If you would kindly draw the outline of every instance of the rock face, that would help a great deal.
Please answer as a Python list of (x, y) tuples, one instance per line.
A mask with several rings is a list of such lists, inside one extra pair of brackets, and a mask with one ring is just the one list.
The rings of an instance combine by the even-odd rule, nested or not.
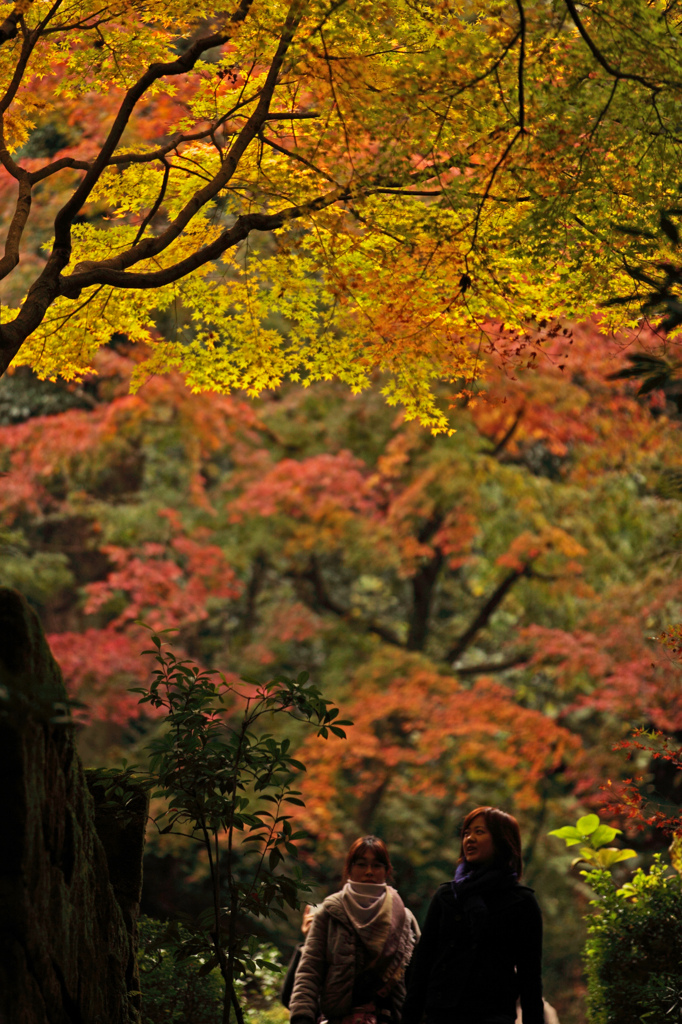
[(128, 816), (123, 818), (110, 808), (98, 808), (73, 742), (73, 727), (60, 715), (66, 695), (59, 667), (52, 657), (36, 615), (17, 591), (0, 588), (0, 759), (2, 840), (0, 844), (0, 1024), (139, 1024), (139, 984), (136, 961), (137, 910), (140, 896), (146, 800), (142, 793), (128, 805)]

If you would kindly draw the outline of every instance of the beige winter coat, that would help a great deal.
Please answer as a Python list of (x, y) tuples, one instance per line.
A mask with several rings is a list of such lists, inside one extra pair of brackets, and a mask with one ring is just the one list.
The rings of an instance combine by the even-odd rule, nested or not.
[[(351, 1012), (353, 988), (356, 976), (365, 966), (365, 951), (350, 922), (339, 892), (328, 897), (316, 913), (305, 943), (297, 971), (289, 1007), (292, 1024), (315, 1024), (321, 1014), (332, 1024)], [(401, 975), (392, 988), (389, 997), (392, 1004), (393, 1021), (400, 1022), (400, 1012), (405, 995), (404, 979)], [(406, 908), (406, 928), (411, 930), (415, 944), (419, 936), (419, 928), (413, 914)]]

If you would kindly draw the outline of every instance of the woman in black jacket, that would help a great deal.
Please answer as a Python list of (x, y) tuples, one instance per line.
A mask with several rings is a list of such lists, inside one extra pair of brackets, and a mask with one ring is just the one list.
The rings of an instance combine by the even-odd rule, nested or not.
[(521, 1000), (523, 1024), (544, 1024), (541, 975), (542, 918), (532, 890), (519, 884), (522, 868), (520, 831), (516, 818), (494, 807), (479, 807), (468, 814), (463, 823), (461, 852), (454, 879), (440, 886), (431, 902), (411, 968), (406, 1000), (403, 1007), (402, 1024), (419, 1024), (424, 1017), (427, 1024), (515, 1024), (517, 998)]

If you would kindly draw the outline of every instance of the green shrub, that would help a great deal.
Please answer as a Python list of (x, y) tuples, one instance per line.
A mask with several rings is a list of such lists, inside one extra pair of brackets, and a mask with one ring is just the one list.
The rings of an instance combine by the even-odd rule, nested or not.
[[(258, 941), (247, 923), (257, 918), (286, 917), (285, 908), (300, 909), (302, 896), (311, 891), (297, 864), (290, 874), (281, 869), (299, 856), (296, 841), (307, 833), (293, 830), (291, 806), (304, 806), (295, 785), (297, 776), (306, 767), (292, 756), (290, 737), (279, 739), (262, 729), (278, 715), (312, 726), (319, 737), (345, 736), (337, 710), (302, 673), (295, 679), (279, 676), (264, 683), (244, 678), (246, 689), (217, 672), (177, 658), (162, 637), (173, 629), (150, 636), (156, 665), (148, 686), (130, 688), (145, 703), (165, 712), (165, 726), (149, 743), (149, 768), (143, 771), (133, 766), (99, 770), (92, 782), (120, 800), (131, 783), (163, 799), (167, 806), (153, 819), (160, 834), (189, 835), (202, 845), (209, 867), (213, 900), (191, 923), (191, 931), (182, 943), (175, 941), (174, 962), (193, 961), (202, 977), (218, 966), (224, 982), (222, 1024), (235, 1017), (238, 1024), (250, 1024), (241, 1002), (240, 977), (258, 974), (274, 966), (259, 955)], [(246, 872), (235, 871), (234, 849), (237, 842)], [(149, 970), (162, 976), (162, 960)]]
[[(205, 970), (206, 959), (199, 955), (177, 959), (179, 947), (191, 938), (191, 933), (181, 925), (163, 922), (141, 916), (139, 924), (139, 945), (138, 958), (142, 999), (142, 1024), (218, 1024), (222, 1021), (224, 984), (219, 969)], [(283, 975), (269, 968), (263, 968), (253, 975), (235, 980), (235, 987), (247, 1024), (284, 1024), (289, 1015), (279, 1001)], [(272, 946), (259, 947), (256, 956), (270, 962), (279, 963), (279, 954)]]
[(593, 912), (588, 921), (588, 938), (584, 953), (588, 985), (588, 1024), (675, 1024), (682, 1020), (682, 887), (678, 874), (670, 875), (657, 854), (649, 873), (639, 868), (628, 883), (618, 889), (608, 871), (601, 869), (583, 872), (585, 879), (598, 896), (591, 904)]
[[(219, 1024), (222, 1019), (222, 994), (224, 989), (219, 971), (212, 971), (202, 976), (203, 958), (193, 956), (179, 961), (174, 957), (175, 942), (163, 943), (168, 924), (141, 916), (139, 924), (139, 943), (138, 960), (140, 972), (140, 987), (142, 995), (142, 1024)], [(177, 936), (181, 941), (189, 937), (189, 933), (178, 925)]]

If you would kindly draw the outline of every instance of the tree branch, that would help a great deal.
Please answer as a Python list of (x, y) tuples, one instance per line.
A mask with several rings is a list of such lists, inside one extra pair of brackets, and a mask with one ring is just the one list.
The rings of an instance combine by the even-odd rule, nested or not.
[(263, 551), (258, 551), (254, 557), (251, 574), (245, 593), (245, 609), (243, 627), (248, 636), (251, 633), (256, 621), (256, 603), (265, 579), (268, 567), (268, 561)]
[[(163, 161), (166, 156), (185, 142), (198, 141), (209, 137), (230, 117), (242, 106), (254, 101), (260, 93), (237, 105), (212, 122), (208, 128), (185, 134), (177, 133), (166, 144), (146, 153), (134, 153), (113, 155), (108, 162), (107, 167), (141, 163), (149, 163), (159, 160)], [(89, 171), (92, 165), (92, 161), (82, 161), (69, 157), (62, 157), (38, 170), (30, 173), (30, 177), (32, 184), (42, 180), (63, 169), (73, 169)]]
[[(313, 611), (328, 611), (345, 620), (351, 620), (350, 611), (339, 604), (328, 594), (316, 557), (313, 555), (310, 560), (308, 568), (302, 572), (291, 572), (287, 574), (294, 578), (308, 581), (312, 586), (315, 602), (305, 601)], [(389, 644), (403, 648), (405, 647), (393, 631), (374, 622), (364, 623), (364, 628), (378, 636)]]
[(597, 118), (589, 134), (590, 141), (593, 139), (602, 121), (606, 115), (615, 96), (619, 83), (619, 78), (615, 78), (612, 87), (609, 97), (606, 104)]
[[(126, 93), (107, 137), (100, 151), (71, 197), (58, 213), (55, 219), (55, 239), (53, 252), (57, 257), (60, 270), (67, 264), (71, 246), (70, 233), (73, 218), (84, 204), (108, 163), (125, 129), (138, 101), (155, 81), (162, 77), (184, 74), (191, 70), (203, 52), (214, 47), (222, 45), (230, 39), (230, 33), (218, 32), (196, 40), (182, 56), (173, 61), (152, 64), (131, 89)], [(231, 25), (236, 25), (245, 19), (254, 0), (241, 0), (240, 5), (230, 19)]]
[(623, 72), (612, 66), (599, 49), (587, 31), (580, 17), (574, 0), (564, 0), (565, 4), (574, 23), (579, 33), (585, 42), (596, 61), (606, 70), (608, 74), (618, 79), (638, 82), (654, 92), (659, 92), (663, 85), (676, 86), (680, 84), (661, 79), (661, 83), (656, 83), (637, 74)]
[(14, 213), (7, 234), (3, 256), (0, 260), (0, 280), (5, 278), (18, 264), (20, 260), (19, 250), (21, 239), (31, 208), (31, 186), (29, 177), (24, 170), (19, 177), (19, 190)]
[(46, 26), (61, 6), (62, 0), (56, 0), (40, 23), (30, 32), (27, 31), (23, 19), (23, 13), (18, 13), (17, 22), (21, 26), (24, 35), (21, 53), (11, 80), (4, 95), (0, 101), (0, 116), (4, 114), (14, 99), (23, 79), (29, 59)]
[[(95, 284), (105, 284), (120, 288), (156, 288), (176, 281), (217, 257), (246, 238), (252, 230), (271, 231), (280, 228), (288, 221), (325, 208), (348, 195), (343, 189), (337, 189), (307, 203), (285, 209), (276, 214), (253, 213), (240, 216), (232, 226), (220, 234), (213, 242), (177, 263), (158, 271), (132, 273), (112, 268), (112, 264), (124, 259), (132, 250), (115, 259), (97, 263), (85, 262), (78, 265), (72, 275), (59, 277), (59, 292), (70, 298), (78, 298), (82, 289)], [(140, 242), (135, 248), (139, 251), (144, 243)]]
[[(100, 25), (108, 24), (118, 15), (105, 5), (100, 11), (92, 12), (75, 22), (57, 24), (45, 30), (44, 35), (50, 35), (59, 32), (70, 32), (81, 28), (87, 31), (98, 29)], [(109, 16), (104, 17), (105, 13)]]
[(321, 115), (317, 112), (303, 112), (299, 113), (293, 112), (276, 112), (274, 113), (269, 113), (264, 119), (265, 121), (284, 120), (318, 119)]
[(16, 37), (18, 32), (17, 25), (21, 17), (21, 13), (17, 9), (10, 14), (0, 26), (0, 46), (6, 42)]
[(318, 175), (333, 184), (338, 186), (338, 182), (324, 171), (317, 167), (310, 161), (293, 151), (289, 150), (275, 142), (271, 139), (264, 135), (262, 129), (258, 136), (261, 141), (277, 152), (289, 158), (296, 160), (312, 170)]
[(508, 143), (503, 152), (492, 169), (483, 194), (481, 201), (478, 205), (474, 221), (474, 229), (471, 242), (466, 255), (468, 256), (474, 250), (478, 235), (483, 209), (498, 173), (515, 144), (524, 133), (523, 129), (519, 128)]
[(444, 556), (441, 550), (436, 550), (433, 557), (424, 565), (420, 566), (412, 579), (412, 588), (413, 600), (406, 646), (408, 650), (423, 650), (428, 636), (429, 622), (433, 602), (435, 586), (442, 567), (444, 563)]
[[(166, 230), (156, 237), (142, 240), (125, 252), (114, 258), (102, 262), (97, 266), (120, 272), (142, 260), (156, 257), (170, 245), (205, 204), (217, 196), (230, 180), (248, 146), (257, 135), (265, 120), (283, 62), (303, 12), (303, 0), (294, 0), (290, 8), (256, 108), (228, 152), (218, 173), (189, 200)], [(203, 51), (227, 41), (228, 35), (218, 34), (196, 41), (179, 60), (170, 63), (153, 65), (129, 92), (123, 102), (107, 140), (91, 168), (68, 202), (56, 216), (54, 252), (66, 253), (66, 262), (61, 262), (60, 271), (66, 264), (70, 250), (70, 228), (73, 217), (86, 199), (110, 158), (137, 101), (156, 78), (183, 73), (192, 67)], [(177, 272), (161, 271), (162, 278), (154, 277), (154, 283), (131, 284), (122, 282), (121, 287), (153, 287), (163, 282), (168, 283), (202, 265), (233, 243), (228, 240), (215, 247), (208, 247), (201, 252), (208, 255), (195, 254), (177, 266)], [(245, 15), (252, 0), (242, 0), (240, 11)], [(82, 263), (75, 270), (73, 276), (83, 269)], [(92, 269), (92, 264), (86, 263), (87, 269)], [(112, 278), (105, 283), (116, 283)]]
[(525, 411), (525, 404), (522, 404), (517, 411), (511, 424), (505, 432), (502, 437), (495, 445), (490, 454), (493, 458), (497, 458), (503, 451), (514, 435), (520, 423)]
[(525, 116), (524, 83), (525, 45), (526, 35), (526, 20), (522, 0), (516, 0), (516, 4), (519, 14), (519, 39), (520, 43), (519, 52), (518, 77), (518, 127), (521, 132), (525, 132)]
[[(25, 340), (40, 324), (48, 307), (60, 293), (77, 298), (87, 275), (79, 275), (79, 284), (68, 284), (59, 274), (68, 263), (71, 253), (71, 224), (113, 155), (137, 102), (153, 82), (166, 75), (178, 75), (190, 70), (204, 51), (227, 41), (230, 34), (219, 32), (195, 41), (182, 56), (173, 61), (151, 65), (125, 96), (102, 148), (68, 201), (57, 213), (53, 249), (42, 272), (31, 286), (20, 312), (12, 322), (0, 326), (0, 374), (5, 370)], [(193, 197), (166, 231), (156, 238), (141, 240), (118, 261), (107, 261), (123, 268), (145, 258), (154, 257), (171, 243), (199, 209), (225, 186), (269, 111), (269, 106), (284, 59), (304, 9), (304, 0), (294, 0), (290, 8), (256, 108), (225, 158), (220, 173)], [(158, 275), (130, 275), (143, 281), (131, 281), (123, 274), (122, 286), (149, 287), (176, 280), (220, 253), (232, 243), (234, 235), (239, 240), (260, 223), (256, 220), (240, 220), (238, 230), (223, 233), (217, 245), (209, 246), (173, 267), (162, 270)], [(233, 25), (246, 17), (253, 0), (242, 0), (231, 20)], [(283, 219), (281, 213), (275, 220), (265, 217), (266, 230)], [(97, 284), (108, 283), (101, 273), (88, 283)]]
[(531, 562), (520, 569), (514, 569), (504, 578), (485, 602), (474, 618), (470, 625), (455, 643), (446, 655), (446, 660), (451, 663), (457, 661), (479, 633), (486, 625), (505, 597), (518, 580), (525, 576), (529, 576), (531, 572)]
[(461, 667), (457, 667), (456, 672), (457, 676), (474, 676), (474, 675), (495, 673), (505, 671), (525, 663), (528, 659), (528, 655), (521, 655), (513, 657), (501, 662), (484, 662), (473, 665)]
[(141, 239), (147, 226), (152, 220), (158, 211), (164, 199), (168, 183), (171, 167), (171, 165), (163, 158), (164, 169), (161, 187), (158, 196), (146, 217), (142, 221), (134, 239), (133, 246)]
[(29, 178), (32, 185), (63, 169), (71, 169), (88, 171), (91, 166), (90, 162), (79, 160), (69, 157), (62, 157), (38, 170), (33, 172), (29, 172)]
[[(406, 645), (408, 650), (423, 650), (428, 634), (429, 622), (436, 583), (445, 559), (441, 549), (436, 549), (432, 557), (420, 565), (412, 578), (412, 592), (413, 598)], [(418, 534), (419, 543), (427, 544), (442, 526), (445, 515), (437, 510), (423, 525)]]

